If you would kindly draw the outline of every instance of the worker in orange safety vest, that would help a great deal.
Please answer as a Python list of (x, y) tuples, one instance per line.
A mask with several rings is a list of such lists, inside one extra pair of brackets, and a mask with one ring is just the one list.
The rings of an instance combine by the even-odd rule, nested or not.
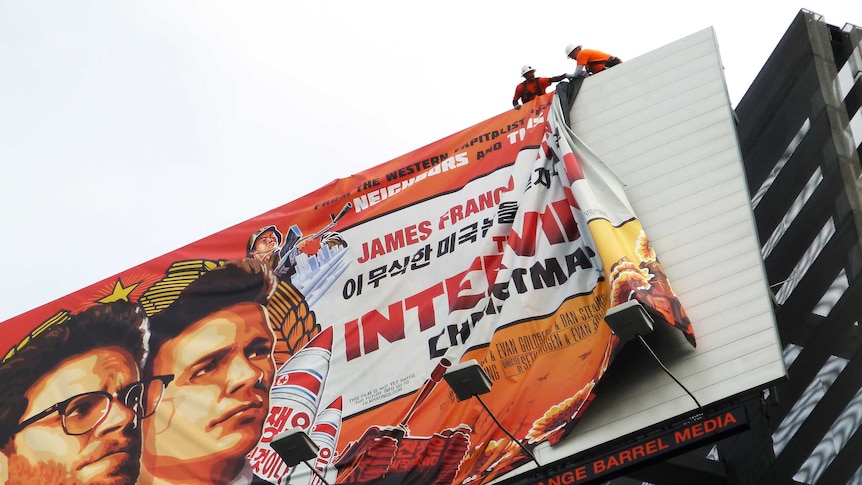
[(569, 44), (566, 48), (566, 55), (571, 59), (576, 60), (577, 66), (573, 77), (592, 75), (619, 64), (623, 62), (618, 57), (593, 49), (583, 49), (581, 45)]
[(561, 81), (567, 77), (567, 74), (551, 77), (536, 77), (534, 68), (529, 65), (524, 65), (521, 70), (521, 75), (526, 79), (517, 85), (512, 102), (514, 107), (518, 110), (524, 104), (532, 100), (536, 97), (545, 94), (546, 90), (552, 83)]

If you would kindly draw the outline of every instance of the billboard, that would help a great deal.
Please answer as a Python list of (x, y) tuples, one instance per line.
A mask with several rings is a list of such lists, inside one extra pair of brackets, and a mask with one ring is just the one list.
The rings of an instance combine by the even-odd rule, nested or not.
[[(308, 481), (307, 471), (287, 468), (269, 445), (278, 433), (298, 426), (317, 439), (322, 451), (314, 467), (337, 483), (487, 482), (528, 459), (474, 402), (458, 402), (440, 378), (448, 367), (463, 360), (477, 359), (495, 384), (487, 401), (509, 430), (530, 446), (556, 441), (583, 410), (620, 345), (601, 320), (607, 307), (637, 298), (660, 320), (679, 327), (694, 342), (692, 327), (668, 286), (649, 283), (666, 280), (640, 224), (617, 192), (585, 175), (589, 154), (572, 152), (559, 102), (549, 93), (522, 110), (513, 110), (405, 156), (323, 188), (299, 200), (3, 323), (3, 380), (17, 397), (3, 406), (3, 436), (10, 481), (37, 476), (43, 481), (89, 481), (106, 476), (138, 474), (142, 482)], [(95, 444), (95, 435), (115, 430), (117, 445)]]
[[(321, 449), (311, 465), (329, 483), (487, 483), (532, 466), (521, 445), (541, 455), (577, 440), (603, 442), (661, 420), (614, 403), (593, 413), (601, 394), (594, 392), (622, 346), (602, 320), (608, 308), (635, 299), (683, 345), (682, 355), (699, 358), (701, 345), (700, 327), (671, 289), (669, 277), (614, 168), (569, 129), (560, 100), (550, 93), (406, 155), (328, 185), (297, 200), (1, 323), (0, 482), (314, 483), (320, 479), (302, 467), (287, 467), (269, 445), (277, 433), (303, 428)], [(474, 400), (458, 401), (442, 377), (453, 364), (476, 359), (494, 384), (484, 401), (494, 413), (492, 417)], [(671, 401), (670, 412), (678, 414), (692, 408), (666, 387), (655, 398)], [(607, 425), (598, 435), (577, 434), (592, 415)], [(598, 76), (583, 83), (581, 98), (603, 84)], [(704, 404), (722, 398), (721, 393), (697, 389)], [(718, 380), (732, 379), (739, 369), (727, 368)], [(628, 62), (614, 69), (626, 75)]]

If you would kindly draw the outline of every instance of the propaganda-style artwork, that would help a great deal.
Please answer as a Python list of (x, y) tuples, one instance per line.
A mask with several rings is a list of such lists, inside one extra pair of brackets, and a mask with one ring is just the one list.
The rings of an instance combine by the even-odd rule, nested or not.
[[(602, 319), (609, 308), (635, 299), (658, 324), (677, 327), (694, 346), (695, 332), (616, 177), (565, 126), (559, 101), (551, 93), (403, 156), (332, 183), (283, 206), (0, 323), (0, 483), (217, 483), (221, 484), (292, 483), (387, 484), (484, 484), (531, 461), (521, 449), (557, 443), (589, 408), (597, 385), (622, 345)], [(443, 377), (454, 364), (475, 359), (492, 381), (492, 390), (481, 398), (518, 442), (503, 431), (476, 400), (459, 401)], [(306, 466), (287, 467), (270, 445), (276, 434), (295, 428), (303, 429), (320, 449), (317, 458)]]

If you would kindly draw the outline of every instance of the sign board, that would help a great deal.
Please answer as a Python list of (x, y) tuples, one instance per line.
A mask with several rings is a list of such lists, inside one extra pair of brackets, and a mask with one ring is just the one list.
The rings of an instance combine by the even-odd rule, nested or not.
[(508, 485), (522, 484), (547, 485), (571, 485), (609, 480), (622, 474), (632, 467), (654, 462), (672, 454), (691, 449), (748, 429), (748, 420), (744, 407), (739, 406), (709, 415), (701, 415), (669, 430), (642, 438), (633, 443), (592, 458), (580, 461), (565, 469), (544, 474), (538, 471), (532, 472), (535, 477), (528, 480), (516, 479), (504, 482)]
[[(718, 332), (709, 313), (692, 320), (640, 219), (615, 165), (568, 128), (560, 101), (547, 93), (518, 110), (508, 111), (394, 160), (330, 184), (288, 204), (97, 283), (0, 324), (0, 378), (6, 392), (0, 403), (0, 483), (84, 481), (121, 476), (135, 482), (316, 483), (318, 479), (303, 467), (287, 467), (269, 444), (276, 435), (297, 427), (305, 431), (321, 450), (312, 465), (329, 483), (488, 483), (532, 466), (518, 444), (532, 448), (541, 461), (548, 450), (567, 452), (568, 443), (601, 443), (668, 418), (650, 407), (661, 401), (674, 416), (692, 408), (675, 387), (657, 385), (650, 374), (629, 386), (629, 392), (647, 393), (633, 408), (620, 405), (611, 387), (608, 404), (593, 411), (605, 396), (594, 391), (623, 345), (602, 320), (607, 309), (635, 299), (668, 334), (668, 347), (678, 354), (677, 367), (691, 357), (696, 372), (682, 375), (706, 404), (736, 389), (774, 379), (774, 340), (763, 345), (769, 372), (748, 377), (748, 368), (733, 360), (713, 365), (753, 332), (771, 333), (765, 322), (728, 325), (738, 333)], [(450, 365), (475, 358), (494, 382), (485, 397), (493, 417), (473, 400), (459, 401), (442, 378)], [(585, 81), (579, 99), (598, 99), (596, 89), (640, 66), (633, 60)], [(690, 251), (694, 260), (713, 247), (688, 248), (664, 241), (667, 252)], [(750, 276), (754, 264), (747, 266), (745, 281), (762, 288), (762, 275)], [(718, 389), (710, 385), (744, 376), (738, 386)], [(700, 309), (694, 289), (686, 295)], [(699, 372), (718, 372), (704, 381)]]

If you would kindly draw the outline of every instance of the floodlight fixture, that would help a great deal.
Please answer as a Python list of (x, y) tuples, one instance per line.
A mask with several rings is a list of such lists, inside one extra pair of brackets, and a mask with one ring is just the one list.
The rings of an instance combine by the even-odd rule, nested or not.
[(612, 307), (605, 315), (605, 320), (611, 329), (621, 341), (627, 341), (637, 336), (648, 334), (653, 331), (653, 321), (642, 305), (638, 301), (633, 299)]
[(330, 485), (317, 469), (308, 463), (309, 460), (316, 459), (319, 451), (318, 447), (305, 432), (302, 428), (294, 428), (277, 434), (270, 443), (271, 448), (278, 454), (288, 467), (293, 467), (303, 462), (311, 471), (324, 485)]
[(492, 384), (491, 380), (475, 359), (473, 359), (450, 367), (444, 375), (444, 378), (457, 397), (458, 401), (464, 401), (476, 396), (490, 392)]
[(683, 385), (663, 363), (643, 338), (643, 335), (651, 333), (654, 329), (653, 320), (641, 304), (636, 300), (632, 299), (611, 308), (606, 314), (604, 319), (613, 332), (623, 343), (636, 337), (663, 370), (692, 398), (698, 409), (702, 410), (702, 406), (690, 390)]

